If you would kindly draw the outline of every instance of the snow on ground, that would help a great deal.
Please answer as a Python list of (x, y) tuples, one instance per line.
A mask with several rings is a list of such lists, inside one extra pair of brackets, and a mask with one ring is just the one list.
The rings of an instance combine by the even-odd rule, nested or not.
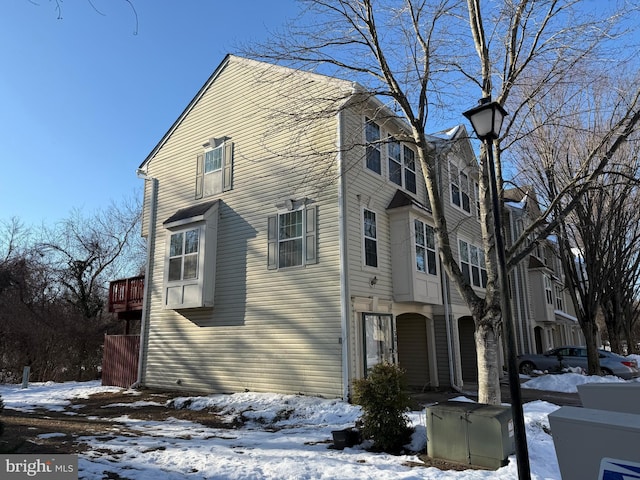
[[(114, 420), (114, 433), (108, 437), (81, 437), (76, 439), (93, 447), (79, 456), (79, 478), (91, 480), (104, 478), (105, 472), (112, 472), (123, 478), (134, 480), (223, 479), (365, 479), (510, 480), (517, 477), (515, 455), (511, 455), (509, 464), (495, 471), (474, 470), (458, 471), (442, 471), (436, 468), (410, 467), (410, 462), (421, 462), (416, 455), (397, 456), (369, 453), (360, 446), (339, 451), (330, 449), (331, 431), (353, 426), (361, 413), (360, 408), (341, 401), (293, 395), (243, 393), (231, 395), (215, 395), (177, 398), (167, 403), (170, 408), (216, 409), (230, 422), (241, 416), (245, 422), (239, 429), (214, 428), (171, 418), (162, 422), (133, 419), (126, 415)], [(6, 408), (30, 411), (39, 407), (61, 412), (75, 398), (85, 398), (94, 393), (117, 391), (122, 389), (100, 386), (98, 382), (32, 384), (26, 390), (17, 385), (0, 385), (0, 392)], [(548, 414), (560, 407), (543, 401), (535, 401), (523, 405), (531, 469), (532, 480), (548, 480), (561, 479), (552, 439), (548, 432)], [(567, 392), (576, 392), (576, 385), (586, 381), (617, 382), (615, 377), (590, 377), (571, 373), (559, 375), (547, 375), (527, 380), (524, 387)], [(416, 428), (411, 447), (417, 451), (426, 449), (426, 420), (424, 411), (410, 412), (410, 420)], [(135, 402), (131, 408), (143, 406), (145, 402)]]

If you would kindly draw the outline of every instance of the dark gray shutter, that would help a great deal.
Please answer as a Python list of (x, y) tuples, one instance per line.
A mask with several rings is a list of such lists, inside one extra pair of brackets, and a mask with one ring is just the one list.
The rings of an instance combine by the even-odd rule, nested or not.
[(222, 190), (227, 191), (232, 189), (232, 183), (233, 161), (233, 142), (226, 142), (224, 146), (223, 165), (223, 181)]
[(196, 177), (195, 198), (199, 199), (203, 197), (203, 191), (204, 169), (204, 154), (197, 154)]
[(317, 222), (316, 220), (317, 206), (307, 206), (305, 209), (306, 220), (305, 243), (306, 247), (305, 260), (305, 264), (312, 264), (317, 263)]
[(274, 215), (268, 217), (268, 269), (277, 269), (278, 265), (278, 216)]

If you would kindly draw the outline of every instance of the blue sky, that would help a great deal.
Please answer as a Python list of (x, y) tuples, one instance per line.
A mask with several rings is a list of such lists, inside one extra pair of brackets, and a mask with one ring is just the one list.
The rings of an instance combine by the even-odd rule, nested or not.
[(226, 54), (234, 51), (238, 44), (267, 38), (267, 30), (278, 29), (286, 19), (294, 17), (299, 8), (294, 0), (242, 0), (231, 2), (208, 0), (134, 0), (138, 22), (130, 6), (123, 0), (84, 0), (62, 3), (62, 19), (58, 19), (55, 0), (13, 0), (3, 4), (0, 20), (0, 166), (0, 222), (16, 216), (28, 225), (52, 224), (69, 216), (74, 207), (87, 214), (140, 193), (143, 181), (136, 177), (135, 170), (168, 129)]

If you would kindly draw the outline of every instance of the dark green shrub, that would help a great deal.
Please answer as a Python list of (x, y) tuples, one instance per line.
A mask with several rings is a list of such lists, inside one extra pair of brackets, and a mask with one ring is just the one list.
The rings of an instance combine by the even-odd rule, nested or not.
[(361, 432), (364, 438), (373, 440), (373, 449), (390, 453), (399, 453), (404, 445), (409, 442), (412, 430), (408, 425), (409, 420), (406, 413), (409, 409), (411, 401), (404, 384), (404, 371), (394, 364), (382, 363), (376, 365), (368, 371), (367, 378), (354, 381), (354, 391), (353, 402), (361, 406), (363, 411)]

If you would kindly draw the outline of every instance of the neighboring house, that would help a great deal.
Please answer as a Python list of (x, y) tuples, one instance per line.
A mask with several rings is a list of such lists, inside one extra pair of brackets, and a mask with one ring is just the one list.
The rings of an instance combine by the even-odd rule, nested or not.
[[(408, 384), (417, 389), (447, 387), (477, 381), (473, 318), (453, 285), (448, 282), (439, 262), (425, 184), (413, 147), (400, 141), (407, 126), (377, 101), (364, 95), (357, 84), (228, 55), (140, 166), (140, 175), (146, 178), (143, 229), (150, 248), (141, 340), (140, 383), (149, 387), (213, 392), (268, 391), (348, 398), (352, 380), (364, 377), (367, 369), (379, 361), (397, 362), (407, 371)], [(473, 287), (482, 294), (487, 280), (479, 219), (477, 162), (463, 126), (431, 137), (438, 159), (438, 172), (455, 255)]]
[[(519, 263), (510, 273), (511, 299), (518, 353), (542, 353), (552, 348), (564, 345), (584, 345), (584, 337), (581, 331), (570, 296), (565, 286), (563, 272), (556, 245), (551, 238), (540, 242), (526, 260)], [(506, 225), (509, 238), (517, 238), (540, 212), (535, 192), (529, 187), (505, 190), (505, 203), (508, 214)]]

